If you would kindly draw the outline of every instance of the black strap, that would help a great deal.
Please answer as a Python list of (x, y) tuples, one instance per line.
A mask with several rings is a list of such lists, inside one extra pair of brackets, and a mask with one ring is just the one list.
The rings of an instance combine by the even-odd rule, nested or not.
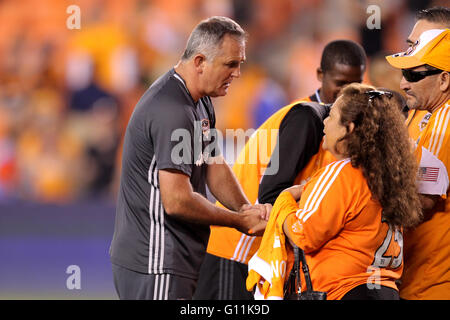
[(301, 248), (296, 247), (298, 250), (299, 254), (302, 264), (302, 270), (304, 274), (306, 285), (308, 291), (313, 291), (313, 289), (310, 275), (308, 266), (306, 260), (304, 252)]
[(294, 284), (297, 283), (297, 288), (294, 288), (296, 293), (301, 293), (301, 288), (300, 269), (300, 253), (299, 250), (301, 249), (296, 246), (294, 246), (294, 255), (295, 259), (293, 269), (295, 273), (295, 277), (296, 281), (295, 280)]
[(328, 117), (331, 107), (331, 104), (326, 104), (314, 102), (301, 102), (301, 104), (306, 106), (310, 107), (321, 120), (322, 121), (327, 117)]
[(306, 260), (304, 252), (301, 248), (295, 246), (293, 247), (294, 255), (294, 263), (290, 274), (287, 281), (285, 291), (292, 293), (296, 293), (300, 294), (301, 292), (300, 264), (301, 262), (302, 267), (302, 271), (304, 275), (306, 284), (307, 291), (313, 291), (313, 288), (309, 270)]
[[(326, 300), (327, 296), (326, 292), (317, 291), (313, 291), (313, 288), (309, 271), (304, 252), (300, 247), (294, 246), (294, 254), (295, 258), (294, 265), (289, 275), (288, 280), (285, 284), (284, 297), (285, 300)], [(302, 264), (302, 270), (304, 274), (307, 290), (302, 292), (301, 288), (300, 271), (300, 260)]]

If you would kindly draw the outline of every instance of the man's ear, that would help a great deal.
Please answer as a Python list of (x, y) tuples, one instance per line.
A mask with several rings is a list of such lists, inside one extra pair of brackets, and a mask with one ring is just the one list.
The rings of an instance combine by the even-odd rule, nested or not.
[(317, 80), (322, 83), (323, 79), (323, 72), (321, 68), (319, 68), (321, 67), (317, 68), (316, 72)]
[(439, 88), (441, 92), (449, 92), (450, 88), (450, 73), (448, 72), (444, 72), (440, 74), (439, 79)]
[(193, 59), (194, 64), (195, 68), (198, 72), (198, 73), (202, 73), (203, 71), (204, 65), (206, 61), (206, 57), (202, 54), (198, 53), (200, 54), (195, 55), (195, 56)]

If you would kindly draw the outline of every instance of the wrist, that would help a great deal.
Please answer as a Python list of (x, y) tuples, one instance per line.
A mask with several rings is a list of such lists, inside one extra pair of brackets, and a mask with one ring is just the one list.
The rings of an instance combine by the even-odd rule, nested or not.
[(237, 213), (241, 213), (246, 210), (250, 208), (251, 206), (251, 204), (247, 202), (244, 203), (238, 206), (237, 210), (236, 211)]
[(248, 227), (246, 223), (246, 217), (245, 219), (246, 214), (244, 213), (233, 213), (231, 219), (232, 222), (231, 223), (230, 227), (232, 227), (236, 229), (241, 232), (246, 232), (247, 230), (246, 228)]

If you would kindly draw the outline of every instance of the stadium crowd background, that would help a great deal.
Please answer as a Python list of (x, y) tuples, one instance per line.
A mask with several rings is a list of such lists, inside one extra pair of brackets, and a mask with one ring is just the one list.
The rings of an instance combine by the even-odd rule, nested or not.
[[(120, 165), (120, 143), (126, 124), (134, 106), (149, 84), (177, 62), (190, 31), (201, 19), (213, 15), (227, 15), (237, 20), (249, 33), (247, 60), (243, 67), (241, 79), (235, 81), (227, 97), (215, 100), (219, 130), (256, 128), (273, 112), (294, 99), (312, 94), (319, 85), (315, 73), (323, 47), (329, 41), (340, 38), (352, 39), (362, 44), (369, 58), (366, 82), (398, 90), (399, 73), (384, 63), (383, 54), (401, 51), (405, 46), (405, 39), (414, 22), (414, 14), (419, 9), (443, 3), (438, 1), (419, 1), (277, 0), (184, 0), (122, 1), (116, 0), (74, 1), (37, 0), (7, 1), (0, 2), (0, 192), (0, 200), (21, 199), (37, 202), (68, 203), (87, 198), (94, 199), (101, 197), (113, 200), (117, 189), (117, 172)], [(70, 14), (65, 11), (73, 3), (81, 8), (81, 28), (70, 30), (65, 26)], [(370, 4), (378, 4), (381, 14), (381, 28), (369, 30), (365, 24), (371, 13), (365, 12)]]
[[(2, 0), (0, 4), (0, 259), (0, 299), (31, 298), (115, 298), (108, 252), (113, 230), (114, 210), (120, 166), (122, 137), (135, 104), (151, 82), (177, 63), (191, 29), (201, 20), (212, 15), (224, 15), (235, 19), (249, 34), (246, 54), (247, 59), (242, 68), (241, 78), (234, 81), (227, 96), (215, 100), (218, 130), (256, 128), (276, 110), (295, 99), (312, 94), (320, 85), (315, 76), (323, 47), (330, 41), (338, 39), (352, 39), (362, 44), (368, 55), (368, 69), (363, 82), (399, 91), (400, 73), (388, 65), (384, 58), (385, 54), (402, 51), (406, 46), (405, 40), (413, 26), (415, 13), (420, 9), (440, 5), (448, 5), (448, 1), (418, 0), (367, 1), (341, 0), (112, 0)], [(68, 266), (74, 264), (80, 267), (82, 274), (81, 290), (67, 290)], [(65, 11), (70, 5), (77, 5), (81, 11), (81, 29), (68, 29), (66, 23), (71, 14)], [(381, 15), (381, 29), (368, 29), (366, 22), (373, 12), (367, 13), (368, 5), (378, 5)]]

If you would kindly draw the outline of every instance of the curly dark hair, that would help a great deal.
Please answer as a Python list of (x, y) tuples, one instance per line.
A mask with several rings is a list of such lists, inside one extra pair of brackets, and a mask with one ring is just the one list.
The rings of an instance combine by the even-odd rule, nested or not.
[[(347, 127), (348, 133), (341, 139), (345, 144), (352, 166), (361, 169), (374, 198), (379, 201), (383, 209), (382, 218), (391, 225), (409, 228), (418, 224), (422, 218), (421, 205), (416, 186), (417, 162), (413, 154), (413, 148), (398, 104), (391, 94), (378, 91), (374, 93), (375, 87), (354, 83), (343, 88), (341, 92), (342, 99), (340, 121), (343, 126)], [(349, 127), (350, 123), (354, 123), (354, 129), (350, 132)]]

